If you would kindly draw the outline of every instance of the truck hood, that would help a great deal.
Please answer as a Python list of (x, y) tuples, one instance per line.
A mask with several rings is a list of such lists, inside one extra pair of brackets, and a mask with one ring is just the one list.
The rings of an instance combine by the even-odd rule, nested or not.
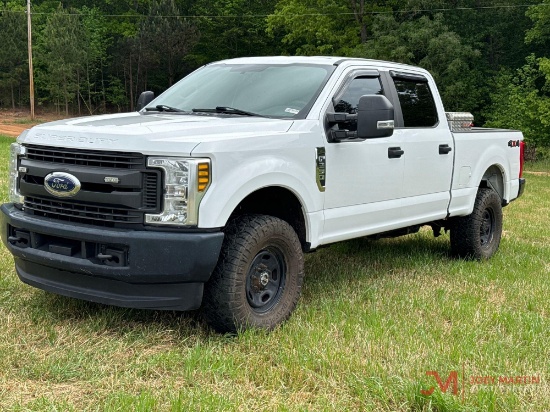
[(204, 114), (196, 115), (173, 113), (142, 114), (135, 112), (128, 113), (69, 119), (39, 125), (23, 133), (18, 139), (20, 143), (43, 145), (50, 147), (62, 147), (97, 150), (136, 152), (152, 155), (190, 155), (195, 147), (201, 143), (257, 137), (285, 133), (292, 127), (293, 120), (287, 120), (240, 116), (224, 116)]

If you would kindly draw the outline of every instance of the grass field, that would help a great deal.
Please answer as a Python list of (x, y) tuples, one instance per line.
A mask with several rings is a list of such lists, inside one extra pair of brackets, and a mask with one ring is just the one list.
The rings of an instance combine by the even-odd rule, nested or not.
[[(550, 172), (535, 164), (536, 173), (527, 174), (528, 184), (524, 197), (505, 209), (504, 235), (499, 253), (488, 262), (469, 262), (449, 258), (449, 235), (434, 239), (429, 231), (396, 239), (376, 241), (361, 239), (337, 244), (306, 256), (306, 276), (301, 303), (292, 319), (271, 334), (253, 330), (237, 336), (221, 336), (211, 331), (197, 314), (128, 310), (83, 302), (50, 294), (22, 284), (15, 275), (12, 258), (2, 245), (0, 255), (0, 411), (36, 411), (376, 411), (550, 411)], [(444, 384), (450, 373), (457, 370), (458, 394), (442, 393), (433, 377), (427, 376), (426, 371), (438, 371)], [(10, 138), (0, 138), (0, 180), (5, 201), (7, 151)], [(539, 376), (540, 382), (511, 384), (497, 383), (499, 377)], [(477, 377), (496, 377), (497, 384), (470, 384)], [(432, 396), (422, 396), (421, 389), (436, 388)]]

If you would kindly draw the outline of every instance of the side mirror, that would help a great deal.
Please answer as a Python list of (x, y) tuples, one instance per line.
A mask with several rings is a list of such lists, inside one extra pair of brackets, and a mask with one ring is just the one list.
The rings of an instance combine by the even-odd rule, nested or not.
[(390, 101), (383, 95), (365, 95), (359, 98), (357, 109), (357, 138), (362, 139), (371, 138), (388, 137), (393, 134), (394, 126), (394, 108)]
[(154, 92), (150, 91), (146, 91), (141, 93), (138, 99), (137, 106), (137, 111), (141, 110), (149, 104), (155, 97)]

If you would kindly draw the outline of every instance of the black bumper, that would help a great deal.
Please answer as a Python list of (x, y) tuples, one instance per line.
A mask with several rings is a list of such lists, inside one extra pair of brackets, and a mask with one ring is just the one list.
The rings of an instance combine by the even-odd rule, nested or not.
[(154, 309), (183, 310), (197, 309), (201, 304), (204, 284), (209, 278), (217, 262), (223, 239), (223, 232), (188, 232), (182, 233), (155, 231), (138, 231), (104, 228), (62, 222), (28, 215), (15, 208), (12, 204), (4, 204), (1, 208), (1, 219), (2, 241), (14, 256), (16, 271), (22, 281), (32, 286), (62, 295), (101, 303), (125, 307)]
[(526, 180), (523, 178), (519, 178), (519, 188), (517, 198), (518, 198), (523, 195), (525, 188)]

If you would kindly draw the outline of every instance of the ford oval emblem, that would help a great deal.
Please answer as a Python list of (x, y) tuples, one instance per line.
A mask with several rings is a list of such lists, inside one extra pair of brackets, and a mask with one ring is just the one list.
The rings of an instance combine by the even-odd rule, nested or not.
[(74, 176), (70, 174), (62, 172), (54, 172), (47, 175), (44, 179), (44, 186), (47, 191), (54, 196), (59, 197), (71, 197), (77, 194), (81, 188), (81, 184), (79, 180)]

